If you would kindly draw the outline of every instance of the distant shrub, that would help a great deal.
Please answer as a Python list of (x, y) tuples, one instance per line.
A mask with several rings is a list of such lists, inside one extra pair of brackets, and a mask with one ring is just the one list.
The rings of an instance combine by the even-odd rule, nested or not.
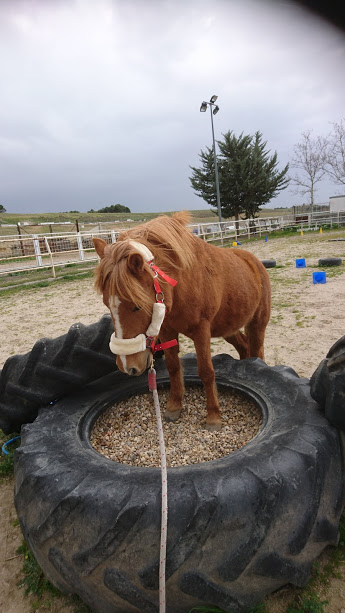
[(131, 213), (130, 209), (127, 207), (120, 204), (115, 204), (117, 205), (111, 205), (100, 209), (96, 212), (105, 213)]

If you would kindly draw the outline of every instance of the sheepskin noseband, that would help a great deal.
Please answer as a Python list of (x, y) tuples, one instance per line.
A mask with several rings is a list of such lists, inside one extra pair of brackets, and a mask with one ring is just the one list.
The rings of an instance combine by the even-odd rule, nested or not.
[(121, 355), (130, 355), (144, 351), (147, 347), (147, 337), (151, 338), (158, 336), (161, 326), (165, 316), (165, 307), (164, 303), (154, 303), (151, 323), (147, 329), (146, 334), (140, 334), (133, 338), (125, 339), (117, 338), (114, 332), (111, 336), (109, 345), (110, 349), (114, 354)]
[[(164, 303), (164, 297), (157, 279), (158, 274), (173, 287), (177, 282), (169, 277), (153, 264), (154, 257), (150, 249), (143, 244), (130, 239), (129, 244), (137, 250), (142, 256), (145, 262), (148, 262), (154, 273), (154, 278), (153, 282), (156, 293), (156, 301), (153, 305), (153, 309), (151, 322), (146, 331), (146, 335), (142, 333), (133, 338), (127, 339), (119, 338), (112, 334), (109, 345), (110, 349), (114, 354), (126, 356), (141, 352), (150, 347), (152, 351), (156, 351), (158, 346), (154, 345), (153, 339), (158, 336), (162, 324), (165, 316), (166, 311)], [(159, 348), (165, 348), (173, 346), (177, 344), (176, 339), (160, 345)]]

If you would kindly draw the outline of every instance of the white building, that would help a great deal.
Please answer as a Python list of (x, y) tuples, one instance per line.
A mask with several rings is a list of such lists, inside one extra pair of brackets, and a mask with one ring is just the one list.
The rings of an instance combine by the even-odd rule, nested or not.
[(330, 212), (345, 211), (345, 195), (341, 195), (337, 196), (334, 196), (329, 198)]

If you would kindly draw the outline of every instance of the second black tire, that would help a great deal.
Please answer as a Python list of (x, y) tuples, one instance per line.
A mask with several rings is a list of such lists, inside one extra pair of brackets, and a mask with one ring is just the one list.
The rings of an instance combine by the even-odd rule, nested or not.
[(327, 258), (321, 258), (318, 263), (320, 267), (327, 266), (339, 266), (342, 264), (342, 260), (341, 258), (329, 257)]
[[(325, 546), (337, 543), (339, 521), (344, 504), (344, 472), (341, 434), (329, 424), (310, 395), (309, 380), (300, 378), (288, 367), (269, 367), (259, 359), (236, 360), (227, 355), (218, 355), (213, 360), (218, 386), (240, 390), (257, 403), (263, 413), (263, 427), (257, 436), (242, 449), (219, 460), (168, 469), (168, 539), (166, 569), (167, 613), (186, 613), (197, 605), (214, 605), (232, 613), (244, 612), (259, 604), (265, 595), (287, 583), (302, 586), (308, 581), (312, 564)], [(101, 613), (153, 613), (158, 611), (158, 578), (161, 506), (161, 477), (159, 468), (139, 468), (113, 462), (96, 452), (90, 445), (89, 433), (98, 415), (116, 401), (148, 390), (146, 375), (133, 379), (118, 371), (88, 385), (85, 390), (56, 403), (53, 411), (43, 409), (34, 423), (22, 427), (22, 443), (15, 456), (15, 504), (25, 538), (46, 575), (62, 592), (77, 593), (93, 611)], [(185, 383), (199, 383), (195, 356), (183, 358)], [(168, 376), (162, 360), (157, 366), (158, 388), (168, 386)]]
[(104, 315), (98, 322), (88, 325), (77, 323), (71, 326), (68, 333), (54, 339), (44, 338), (38, 340), (30, 351), (23, 355), (15, 355), (7, 359), (3, 369), (0, 373), (0, 428), (7, 434), (20, 431), (22, 424), (34, 421), (40, 408), (82, 388), (88, 383), (101, 377), (117, 369), (115, 358), (109, 348), (109, 342), (113, 329), (112, 321), (110, 315)]
[(261, 262), (265, 267), (266, 268), (272, 268), (276, 266), (276, 260), (270, 259), (272, 260), (267, 259), (269, 260), (261, 260)]

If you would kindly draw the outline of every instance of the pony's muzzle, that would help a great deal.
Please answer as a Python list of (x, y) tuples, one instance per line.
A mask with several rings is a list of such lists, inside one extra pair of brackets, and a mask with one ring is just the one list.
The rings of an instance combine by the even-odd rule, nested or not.
[(131, 376), (139, 376), (141, 373), (137, 368), (133, 367), (128, 370), (128, 374)]
[(146, 337), (143, 333), (136, 336), (138, 337), (127, 339), (118, 339), (113, 332), (110, 340), (109, 347), (112, 352), (118, 356), (116, 362), (119, 369), (123, 372), (132, 376), (138, 376), (143, 373), (150, 364), (150, 356), (151, 354), (146, 345)]
[(144, 351), (133, 355), (128, 356), (120, 355), (117, 356), (116, 363), (119, 369), (126, 374), (133, 376), (139, 376), (150, 366), (151, 360), (151, 353), (148, 349)]

